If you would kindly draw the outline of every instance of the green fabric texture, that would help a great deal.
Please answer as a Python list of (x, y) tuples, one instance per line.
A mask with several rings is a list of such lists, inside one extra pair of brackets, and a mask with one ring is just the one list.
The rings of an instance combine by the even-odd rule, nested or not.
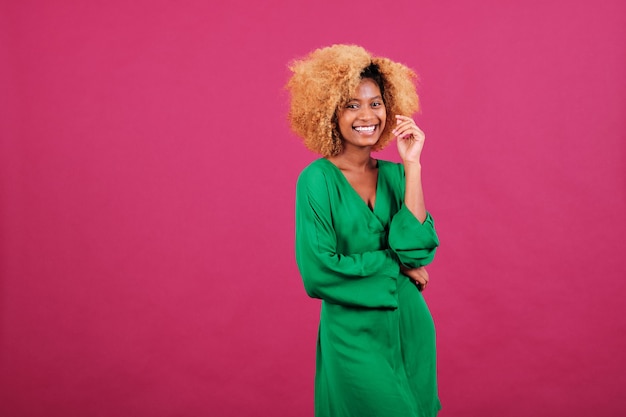
[(441, 407), (437, 393), (435, 331), (431, 315), (421, 293), (411, 280), (400, 272), (400, 264), (413, 268), (426, 265), (432, 261), (439, 242), (430, 213), (422, 225), (403, 204), (405, 184), (403, 165), (381, 160), (377, 161), (379, 170), (374, 210), (370, 209), (348, 182), (342, 172), (327, 159), (318, 159), (303, 170), (298, 179), (296, 191), (296, 260), (308, 295), (322, 300), (317, 350), (315, 386), (315, 417), (434, 417)]

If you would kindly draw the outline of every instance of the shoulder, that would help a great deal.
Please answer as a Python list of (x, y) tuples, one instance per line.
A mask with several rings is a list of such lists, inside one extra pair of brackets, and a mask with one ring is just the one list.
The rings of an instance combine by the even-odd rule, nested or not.
[(327, 188), (327, 184), (332, 172), (332, 168), (331, 163), (323, 158), (321, 158), (314, 161), (304, 168), (298, 176), (297, 185), (298, 189), (306, 188), (310, 190), (313, 189)]
[(320, 158), (313, 161), (300, 172), (300, 177), (305, 177), (309, 175), (318, 175), (327, 171), (331, 163), (324, 158)]
[(312, 162), (302, 170), (298, 177), (298, 182), (303, 182), (316, 181), (328, 177), (331, 173), (332, 163), (323, 158), (321, 158)]

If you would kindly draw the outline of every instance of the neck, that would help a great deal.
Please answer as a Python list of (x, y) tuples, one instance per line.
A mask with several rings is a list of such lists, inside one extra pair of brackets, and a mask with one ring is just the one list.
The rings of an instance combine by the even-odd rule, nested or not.
[(342, 170), (359, 171), (364, 171), (375, 168), (376, 164), (375, 160), (371, 158), (371, 151), (369, 148), (365, 149), (350, 149), (344, 148), (343, 152), (338, 155), (327, 158)]

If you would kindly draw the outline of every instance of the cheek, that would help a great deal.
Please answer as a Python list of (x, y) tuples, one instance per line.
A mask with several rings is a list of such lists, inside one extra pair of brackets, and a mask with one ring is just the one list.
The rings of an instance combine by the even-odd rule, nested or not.
[(381, 121), (381, 125), (384, 127), (386, 125), (387, 115), (386, 111), (382, 111), (379, 117), (379, 118)]
[(338, 117), (338, 122), (340, 130), (341, 129), (345, 129), (350, 130), (352, 127), (353, 121), (350, 117), (346, 117), (345, 115)]
[(346, 124), (345, 120), (341, 119), (339, 119), (338, 122), (338, 129), (341, 131), (345, 129)]

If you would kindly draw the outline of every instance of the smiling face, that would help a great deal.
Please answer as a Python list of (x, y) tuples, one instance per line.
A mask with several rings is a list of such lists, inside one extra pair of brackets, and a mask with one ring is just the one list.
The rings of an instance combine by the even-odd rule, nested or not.
[(386, 110), (380, 89), (376, 82), (369, 78), (363, 78), (355, 92), (344, 107), (338, 110), (337, 115), (338, 126), (345, 150), (354, 147), (360, 148), (373, 146), (377, 143), (384, 129), (386, 120)]

